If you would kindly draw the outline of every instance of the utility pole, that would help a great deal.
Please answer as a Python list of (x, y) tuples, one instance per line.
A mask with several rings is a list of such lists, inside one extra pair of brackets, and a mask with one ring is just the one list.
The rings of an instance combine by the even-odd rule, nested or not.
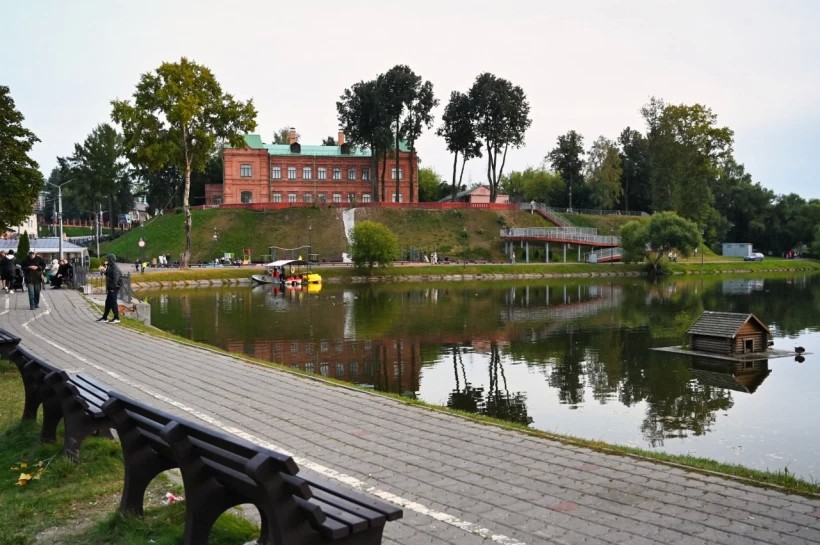
[(58, 248), (60, 261), (64, 258), (63, 249), (63, 228), (62, 205), (62, 186), (75, 180), (74, 178), (67, 180), (60, 184), (56, 184), (46, 181), (45, 183), (58, 188), (58, 208), (59, 230)]

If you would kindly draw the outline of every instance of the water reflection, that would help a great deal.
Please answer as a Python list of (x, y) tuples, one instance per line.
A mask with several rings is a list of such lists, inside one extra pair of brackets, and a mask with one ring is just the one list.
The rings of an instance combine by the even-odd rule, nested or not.
[[(690, 325), (706, 310), (753, 313), (768, 323), (779, 349), (805, 344), (808, 352), (820, 352), (820, 283), (810, 275), (747, 280), (677, 277), (658, 283), (620, 279), (608, 281), (541, 281), (537, 283), (445, 283), (418, 285), (338, 287), (326, 284), (320, 293), (275, 290), (271, 287), (192, 290), (147, 294), (156, 325), (186, 336), (309, 372), (420, 398), (430, 402), (563, 433), (673, 451), (679, 449), (721, 459), (721, 449), (738, 441), (725, 433), (746, 434), (748, 428), (734, 429), (748, 414), (762, 412), (754, 422), (780, 430), (770, 445), (784, 443), (784, 428), (817, 459), (820, 446), (817, 438), (805, 439), (788, 423), (820, 410), (820, 375), (809, 354), (803, 366), (788, 359), (755, 362), (751, 368), (682, 355), (654, 352), (649, 348), (681, 344)], [(787, 400), (803, 388), (809, 406), (797, 415)], [(804, 465), (804, 472), (814, 475), (814, 462)], [(766, 436), (770, 430), (760, 428), (756, 436)], [(744, 444), (744, 455), (754, 449)], [(711, 434), (715, 442), (703, 442)]]

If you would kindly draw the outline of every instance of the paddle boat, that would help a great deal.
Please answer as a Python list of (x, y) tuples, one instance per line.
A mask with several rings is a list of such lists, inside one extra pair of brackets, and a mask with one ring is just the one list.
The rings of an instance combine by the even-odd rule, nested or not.
[(279, 283), (288, 286), (317, 285), (321, 285), (322, 281), (321, 275), (314, 273), (309, 270), (309, 263), (301, 259), (293, 259), (289, 260), (278, 260), (265, 264), (266, 274), (262, 275), (252, 275), (252, 280), (261, 284)]

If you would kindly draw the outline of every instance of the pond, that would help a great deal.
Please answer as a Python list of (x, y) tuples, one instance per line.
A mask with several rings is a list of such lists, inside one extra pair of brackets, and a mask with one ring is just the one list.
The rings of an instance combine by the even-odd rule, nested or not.
[[(787, 470), (809, 480), (820, 480), (820, 275), (795, 274), (763, 277), (679, 276), (655, 284), (642, 279), (569, 279), (520, 282), (323, 286), (318, 293), (267, 286), (146, 291), (139, 295), (151, 304), (154, 326), (199, 341), (310, 372), (416, 398), (429, 402), (526, 424), (546, 431), (677, 454), (690, 454), (762, 469)], [(790, 357), (738, 364), (724, 361), (655, 351), (650, 348), (683, 344), (686, 331), (704, 310), (753, 313), (770, 327), (776, 349), (791, 350), (802, 345), (807, 352), (802, 363)]]

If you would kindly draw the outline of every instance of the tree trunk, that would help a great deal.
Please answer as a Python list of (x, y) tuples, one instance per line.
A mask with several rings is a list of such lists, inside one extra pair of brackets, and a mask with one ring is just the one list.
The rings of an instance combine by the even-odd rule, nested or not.
[(380, 202), (378, 179), (378, 161), (376, 153), (375, 146), (371, 146), (371, 175), (370, 173), (371, 179), (370, 180), (372, 188), (373, 194), (373, 202)]
[(114, 237), (115, 230), (114, 217), (114, 198), (113, 194), (109, 194), (109, 209), (110, 229), (110, 233), (112, 240)]
[(410, 157), (409, 166), (409, 191), (408, 202), (414, 202), (414, 181), (413, 177), (414, 173), (414, 156), (415, 158), (414, 149), (414, 145), (411, 141), (410, 146), (409, 159)]
[(192, 245), (191, 240), (192, 218), (189, 201), (191, 177), (191, 159), (186, 156), (185, 173), (185, 179), (183, 201), (183, 206), (185, 218), (185, 231), (186, 247), (180, 263), (180, 268), (184, 269), (188, 268), (191, 252)]
[(395, 157), (395, 181), (396, 179), (395, 188), (395, 198), (396, 202), (398, 202), (400, 191), (400, 158), (399, 149), (400, 117), (396, 116), (395, 150), (394, 149)]
[(382, 153), (382, 163), (381, 180), (382, 194), (383, 202), (390, 202), (387, 197), (386, 190), (386, 175), (387, 159), (388, 161), (386, 148)]
[[(456, 201), (457, 190), (456, 179), (457, 164), (458, 156), (457, 150), (454, 154), (454, 159), (452, 177), (452, 194), (451, 198), (452, 202)], [(463, 172), (463, 166), (462, 168), (462, 174)]]

